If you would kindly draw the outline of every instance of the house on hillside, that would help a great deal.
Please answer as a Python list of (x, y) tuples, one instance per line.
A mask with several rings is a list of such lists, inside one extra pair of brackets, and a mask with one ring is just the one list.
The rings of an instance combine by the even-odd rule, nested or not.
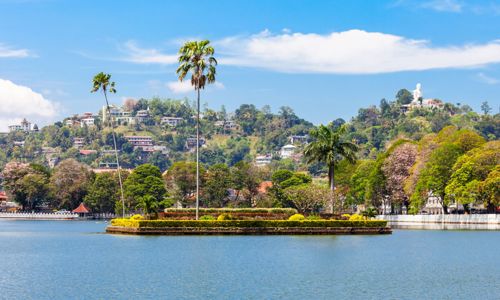
[(73, 139), (73, 147), (77, 148), (78, 149), (84, 146), (85, 144), (85, 138), (80, 137), (76, 137), (74, 138)]
[(237, 130), (239, 127), (239, 125), (235, 122), (231, 120), (219, 120), (221, 121), (216, 121), (214, 124), (214, 126), (221, 128), (225, 131), (230, 131)]
[(135, 122), (138, 123), (142, 123), (150, 119), (150, 114), (149, 107), (145, 110), (141, 110), (137, 111), (135, 118)]
[(125, 136), (125, 139), (134, 147), (134, 151), (135, 149), (139, 149), (146, 152), (152, 152), (153, 150), (152, 151), (154, 144), (152, 137), (148, 136)]
[(24, 118), (19, 124), (15, 124), (11, 125), (8, 126), (9, 132), (14, 132), (19, 131), (28, 132), (35, 131), (34, 128), (38, 129), (38, 127), (36, 124), (32, 125), (32, 123), (26, 120), (28, 119)]
[[(196, 141), (197, 141), (196, 137), (190, 137), (186, 139), (186, 149), (191, 150), (195, 149), (196, 147)], [(199, 147), (202, 147), (204, 144), (205, 146), (205, 139), (201, 137), (200, 136), (199, 143)]]
[(169, 126), (174, 127), (178, 126), (180, 123), (184, 121), (184, 119), (179, 117), (169, 117), (165, 116), (161, 118), (161, 124), (165, 124)]
[(289, 139), (291, 144), (307, 144), (309, 137), (308, 135), (293, 135), (289, 137)]
[(256, 156), (255, 161), (255, 165), (259, 167), (263, 166), (268, 165), (272, 162), (272, 155), (268, 154), (264, 155), (260, 155)]
[(284, 159), (287, 158), (291, 158), (295, 152), (295, 151), (297, 148), (296, 146), (289, 144), (284, 146), (283, 146), (280, 151), (280, 157)]

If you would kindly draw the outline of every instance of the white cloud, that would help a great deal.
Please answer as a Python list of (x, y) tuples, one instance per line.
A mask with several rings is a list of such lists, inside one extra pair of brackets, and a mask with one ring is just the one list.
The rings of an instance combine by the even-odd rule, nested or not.
[[(194, 91), (194, 89), (189, 79), (188, 79), (181, 82), (179, 81), (175, 81), (167, 82), (167, 84), (166, 84), (168, 88), (172, 93), (181, 94), (189, 93)], [(225, 86), (220, 82), (214, 82), (214, 84), (211, 84), (207, 86), (208, 88), (221, 89), (225, 89)]]
[[(416, 71), (452, 68), (478, 68), (486, 65), (500, 63), (500, 39), (480, 44), (471, 44), (440, 46), (433, 46), (429, 40), (417, 40), (401, 36), (379, 32), (370, 32), (355, 29), (327, 34), (305, 33), (292, 33), (286, 30), (278, 34), (274, 34), (267, 30), (254, 35), (234, 36), (221, 39), (213, 42), (220, 65), (226, 65), (261, 68), (279, 72), (298, 73), (368, 74), (387, 73), (405, 71)], [(127, 61), (135, 63), (168, 64), (177, 64), (177, 56), (172, 54), (164, 54), (156, 49), (141, 49), (133, 42), (127, 42), (126, 46), (128, 53)], [(174, 92), (185, 92), (189, 90), (187, 85), (173, 82), (167, 86)]]
[(368, 32), (361, 30), (351, 30), (321, 35), (313, 33), (292, 33), (272, 34), (267, 30), (257, 35), (229, 37), (214, 43), (215, 49), (219, 52), (220, 64), (263, 68), (280, 72), (303, 73), (324, 73), (367, 74), (451, 68), (463, 68), (478, 67), (489, 64), (500, 63), (500, 40), (495, 40), (484, 44), (437, 47), (432, 46), (429, 41), (411, 39), (400, 36), (377, 32)]
[(145, 49), (138, 47), (134, 41), (129, 41), (124, 44), (124, 51), (128, 53), (128, 56), (124, 59), (127, 61), (144, 64), (172, 64), (177, 63), (178, 60), (177, 55), (173, 55), (163, 54), (159, 51), (155, 49)]
[(422, 2), (421, 7), (431, 9), (436, 11), (449, 12), (457, 12), (455, 13), (461, 12), (463, 7), (463, 3), (460, 2), (455, 0), (435, 0), (431, 1)]
[(43, 123), (47, 121), (52, 121), (57, 114), (57, 104), (45, 98), (42, 94), (35, 92), (29, 87), (18, 85), (8, 80), (0, 79), (0, 131), (6, 131), (8, 125), (14, 124), (25, 118), (34, 123)]
[(195, 90), (191, 84), (190, 80), (185, 80), (181, 82), (179, 81), (175, 81), (167, 82), (167, 86), (170, 91), (177, 94), (187, 93)]
[(22, 58), (30, 56), (29, 50), (25, 49), (15, 49), (4, 44), (0, 43), (0, 58)]
[(478, 73), (477, 76), (479, 80), (487, 84), (493, 85), (498, 84), (500, 83), (500, 79), (494, 78), (487, 75), (483, 73)]

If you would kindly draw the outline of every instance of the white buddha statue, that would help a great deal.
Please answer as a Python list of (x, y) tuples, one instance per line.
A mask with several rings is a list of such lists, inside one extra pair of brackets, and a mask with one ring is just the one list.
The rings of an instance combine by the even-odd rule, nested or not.
[(420, 83), (417, 83), (416, 88), (417, 89), (413, 90), (413, 99), (412, 104), (420, 104), (419, 101), (420, 98), (422, 98), (423, 94), (422, 92), (421, 85)]

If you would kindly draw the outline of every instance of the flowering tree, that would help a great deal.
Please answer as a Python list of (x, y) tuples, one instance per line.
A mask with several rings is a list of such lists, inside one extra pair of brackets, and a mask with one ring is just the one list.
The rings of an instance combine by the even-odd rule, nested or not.
[(382, 166), (382, 170), (386, 179), (386, 188), (389, 196), (392, 200), (392, 203), (402, 204), (407, 202), (408, 197), (404, 190), (404, 182), (410, 174), (410, 169), (415, 163), (417, 152), (417, 146), (412, 143), (404, 143), (395, 149), (385, 160)]

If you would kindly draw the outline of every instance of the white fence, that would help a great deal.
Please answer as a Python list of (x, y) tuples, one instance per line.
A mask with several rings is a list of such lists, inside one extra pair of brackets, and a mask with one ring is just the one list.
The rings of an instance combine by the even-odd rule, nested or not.
[(409, 224), (414, 223), (423, 223), (456, 224), (491, 224), (500, 225), (500, 214), (458, 214), (442, 214), (438, 215), (381, 215), (377, 216), (377, 219), (385, 220), (389, 222), (400, 223), (405, 223)]
[(0, 218), (17, 219), (25, 219), (50, 220), (63, 220), (78, 219), (79, 215), (78, 214), (70, 213), (59, 214), (53, 213), (14, 213), (0, 212)]

